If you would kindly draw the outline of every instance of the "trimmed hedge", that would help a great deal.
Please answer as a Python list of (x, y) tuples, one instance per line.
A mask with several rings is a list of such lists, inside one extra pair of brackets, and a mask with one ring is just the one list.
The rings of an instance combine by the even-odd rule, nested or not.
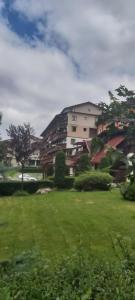
[[(40, 167), (31, 167), (27, 166), (29, 167), (24, 167), (24, 173), (42, 173), (43, 171), (44, 170)], [(22, 171), (20, 167), (18, 170), (21, 174)]]
[(121, 193), (124, 199), (126, 200), (135, 201), (135, 183), (131, 184), (127, 185), (127, 184), (121, 186)]
[(74, 186), (77, 190), (81, 191), (82, 190), (86, 191), (101, 190), (109, 190), (111, 186), (112, 180), (113, 182), (113, 177), (109, 174), (97, 171), (93, 171), (95, 172), (88, 172), (83, 174), (76, 178)]
[(56, 187), (64, 189), (69, 189), (73, 188), (74, 183), (75, 179), (75, 178), (70, 176), (66, 176), (64, 179), (62, 184)]
[[(45, 181), (38, 181), (24, 182), (23, 185), (23, 190), (31, 194), (36, 192), (39, 188), (43, 188), (48, 187), (53, 188), (54, 186), (54, 185), (53, 181), (47, 180)], [(0, 196), (8, 196), (12, 195), (16, 192), (20, 190), (21, 190), (21, 182), (17, 181), (8, 182), (0, 182)]]
[(50, 175), (49, 180), (50, 180), (54, 182), (54, 186), (60, 189), (69, 189), (73, 188), (75, 179), (75, 177), (71, 176), (65, 176), (62, 183), (58, 185), (55, 181), (55, 177), (51, 176)]

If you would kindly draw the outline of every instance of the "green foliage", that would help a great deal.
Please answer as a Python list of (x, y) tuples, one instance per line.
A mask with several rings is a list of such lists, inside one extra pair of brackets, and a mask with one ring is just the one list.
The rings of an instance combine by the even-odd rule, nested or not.
[[(19, 190), (21, 190), (21, 183), (22, 182), (16, 181), (8, 182), (0, 182), (0, 195), (3, 196), (8, 196), (12, 195)], [(39, 188), (43, 188), (48, 187), (52, 188), (54, 185), (52, 181), (51, 180), (48, 180), (44, 181), (24, 182), (24, 191), (25, 191), (31, 194), (36, 192)]]
[(69, 189), (73, 188), (75, 178), (72, 176), (65, 176), (63, 181), (60, 187), (60, 188), (65, 189)]
[[(135, 132), (135, 91), (129, 90), (124, 86), (121, 85), (120, 87), (115, 90), (117, 96), (113, 96), (115, 95), (113, 93), (109, 91), (110, 103), (108, 104), (101, 102), (99, 105), (100, 110), (101, 108), (102, 114), (99, 116), (97, 124), (99, 125), (102, 124), (108, 124), (108, 129), (106, 132), (106, 137), (110, 138), (112, 136), (116, 136), (120, 131), (125, 134), (126, 138), (128, 144), (135, 149), (135, 139), (133, 139)], [(121, 124), (121, 128), (116, 128), (115, 123), (118, 120)], [(128, 122), (131, 126), (126, 126)]]
[(121, 186), (121, 193), (124, 199), (127, 200), (131, 201), (135, 201), (135, 182), (131, 184), (125, 184)]
[(62, 188), (64, 183), (64, 181), (66, 170), (65, 159), (65, 155), (63, 151), (59, 151), (56, 155), (55, 164), (55, 184), (58, 188)]
[(12, 124), (11, 124), (7, 130), (7, 133), (11, 140), (11, 147), (14, 152), (17, 162), (19, 162), (24, 165), (32, 151), (31, 146), (31, 142), (30, 140), (33, 133), (33, 128), (29, 125), (31, 124), (25, 124), (16, 126)]
[(5, 160), (6, 150), (5, 142), (0, 140), (0, 162), (3, 162)]
[(100, 151), (104, 148), (104, 143), (100, 137), (99, 139), (98, 135), (96, 138), (95, 136), (92, 140), (91, 145), (91, 154), (93, 155)]
[[(71, 176), (65, 176), (63, 181), (62, 182), (62, 183), (60, 187), (62, 189), (72, 189), (74, 185), (75, 177)], [(49, 176), (48, 179), (54, 182), (54, 186), (55, 184), (55, 177), (53, 176)]]
[(129, 173), (129, 178), (131, 183), (135, 182), (135, 154), (133, 154), (131, 158), (130, 156), (130, 160)]
[(29, 193), (27, 191), (21, 190), (16, 191), (13, 195), (13, 196), (17, 197), (22, 196), (29, 196)]
[[(31, 167), (27, 166), (29, 167), (25, 166), (23, 170), (25, 174), (26, 173), (42, 173), (43, 171), (41, 167)], [(21, 172), (21, 168), (18, 168), (18, 171)]]
[(12, 124), (11, 124), (7, 130), (7, 134), (10, 138), (10, 144), (13, 152), (18, 163), (21, 163), (22, 181), (22, 190), (23, 188), (23, 180), (24, 166), (33, 150), (32, 151), (31, 140), (31, 136), (33, 133), (33, 129), (28, 122), (28, 124), (23, 123), (25, 124), (16, 126)]
[[(135, 258), (133, 254), (129, 252), (126, 245), (120, 240), (119, 244), (122, 254), (121, 263), (117, 264), (111, 263), (107, 261), (105, 262), (97, 260), (89, 255), (85, 256), (82, 249), (77, 250), (72, 256), (63, 258), (62, 262), (55, 265), (52, 270), (50, 266), (50, 261), (45, 261), (41, 258), (38, 258), (36, 262), (29, 256), (23, 256), (19, 259), (9, 262), (6, 267), (0, 266), (0, 294), (3, 300), (39, 300), (50, 300), (54, 299), (67, 300), (102, 300), (133, 300), (135, 292)], [(33, 261), (33, 266), (29, 262)]]
[(77, 168), (79, 172), (80, 173), (90, 170), (91, 166), (90, 162), (90, 158), (88, 154), (82, 154), (79, 159), (78, 164), (78, 168)]
[(112, 176), (114, 177), (116, 182), (123, 182), (127, 179), (126, 178), (128, 171), (128, 162), (126, 156), (120, 151), (119, 150), (110, 148), (107, 153), (105, 157), (101, 160), (101, 162), (99, 166), (100, 169), (103, 170), (107, 168)]
[(113, 181), (113, 177), (110, 175), (109, 174), (97, 171), (93, 171), (95, 172), (88, 172), (83, 174), (79, 176), (75, 179), (75, 183), (74, 185), (77, 190), (91, 191), (96, 190), (109, 190), (112, 182)]
[(111, 166), (112, 162), (109, 156), (107, 154), (106, 157), (103, 158), (100, 163), (99, 168), (102, 169), (106, 168)]

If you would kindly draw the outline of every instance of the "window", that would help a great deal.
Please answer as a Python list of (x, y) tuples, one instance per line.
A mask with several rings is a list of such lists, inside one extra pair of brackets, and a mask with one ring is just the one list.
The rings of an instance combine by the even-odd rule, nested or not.
[(74, 145), (76, 141), (75, 139), (71, 139), (71, 144)]
[(76, 121), (77, 120), (77, 116), (76, 115), (72, 115), (72, 121)]
[(97, 134), (97, 129), (95, 128), (89, 128), (89, 137), (92, 138), (96, 136)]
[(76, 126), (72, 126), (72, 132), (76, 132)]
[(83, 131), (86, 132), (87, 130), (87, 128), (83, 128)]
[(89, 107), (88, 111), (91, 112), (91, 109)]

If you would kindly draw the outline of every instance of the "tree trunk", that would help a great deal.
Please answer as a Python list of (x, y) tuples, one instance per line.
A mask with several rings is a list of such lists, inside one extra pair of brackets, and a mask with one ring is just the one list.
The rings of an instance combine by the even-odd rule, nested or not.
[(24, 163), (21, 163), (21, 169), (22, 177), (21, 186), (21, 190), (23, 190), (24, 186)]

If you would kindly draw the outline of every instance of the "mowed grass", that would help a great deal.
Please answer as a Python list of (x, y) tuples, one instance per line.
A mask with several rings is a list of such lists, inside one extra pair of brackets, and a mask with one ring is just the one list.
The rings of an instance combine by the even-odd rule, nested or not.
[(63, 256), (68, 255), (81, 245), (85, 251), (95, 255), (95, 256), (105, 258), (112, 258), (115, 256), (112, 244), (112, 238), (115, 239), (119, 234), (123, 237), (130, 238), (134, 243), (135, 239), (135, 203), (122, 200), (118, 189), (108, 192), (72, 192), (68, 191), (62, 192), (52, 192), (46, 195), (34, 195), (26, 197), (8, 197), (0, 198), (0, 261), (20, 254), (24, 251), (34, 250), (39, 252), (45, 257), (53, 259), (61, 259)]

